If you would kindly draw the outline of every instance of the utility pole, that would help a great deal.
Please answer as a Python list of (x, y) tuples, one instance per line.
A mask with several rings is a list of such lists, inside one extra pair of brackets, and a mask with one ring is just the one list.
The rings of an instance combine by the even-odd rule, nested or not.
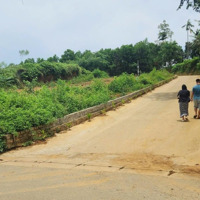
[(140, 73), (139, 61), (137, 63), (137, 73), (139, 77)]

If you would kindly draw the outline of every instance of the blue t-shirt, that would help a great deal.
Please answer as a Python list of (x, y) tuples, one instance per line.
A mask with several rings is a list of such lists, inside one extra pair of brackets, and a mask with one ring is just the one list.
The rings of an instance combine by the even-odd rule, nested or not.
[(193, 98), (195, 100), (200, 100), (200, 85), (195, 85), (192, 90), (194, 95)]

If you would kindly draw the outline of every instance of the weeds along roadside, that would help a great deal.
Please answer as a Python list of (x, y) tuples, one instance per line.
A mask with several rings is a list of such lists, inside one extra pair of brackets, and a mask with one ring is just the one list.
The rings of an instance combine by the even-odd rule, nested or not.
[(26, 130), (31, 128), (50, 123), (68, 114), (103, 103), (115, 98), (146, 87), (167, 79), (173, 76), (165, 70), (158, 71), (154, 69), (153, 71), (148, 74), (143, 74), (137, 78), (133, 75), (123, 74), (117, 77), (114, 77), (113, 81), (107, 84), (100, 80), (94, 80), (88, 87), (75, 86), (71, 86), (64, 81), (58, 80), (54, 88), (49, 88), (45, 85), (38, 91), (31, 90), (19, 92), (15, 90), (8, 90), (0, 89), (0, 96), (0, 150), (2, 153), (5, 149), (5, 143), (3, 136), (9, 133), (16, 135), (20, 131)]

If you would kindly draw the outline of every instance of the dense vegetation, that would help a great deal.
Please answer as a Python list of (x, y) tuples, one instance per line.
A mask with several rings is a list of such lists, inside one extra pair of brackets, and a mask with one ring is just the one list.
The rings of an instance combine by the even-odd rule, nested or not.
[[(143, 74), (137, 78), (132, 74), (130, 75), (125, 73), (117, 77), (108, 85), (98, 79), (93, 79), (92, 84), (86, 87), (76, 86), (66, 84), (66, 82), (62, 80), (58, 80), (56, 84), (52, 87), (43, 86), (40, 90), (35, 91), (25, 90), (20, 92), (15, 90), (11, 90), (0, 89), (0, 135), (1, 136), (10, 133), (15, 134), (19, 131), (29, 129), (32, 127), (50, 123), (56, 119), (64, 116), (64, 115), (106, 102), (109, 100), (121, 95), (143, 88), (170, 77), (171, 75), (166, 70), (158, 71), (155, 69), (148, 74)], [(3, 151), (4, 147), (3, 141), (0, 137), (0, 151)]]
[(185, 60), (181, 63), (176, 64), (172, 66), (168, 67), (168, 70), (173, 73), (178, 74), (184, 75), (185, 73), (185, 75), (192, 74), (200, 74), (200, 58), (198, 57), (194, 57), (193, 59), (189, 59)]
[[(124, 45), (119, 48), (113, 49), (102, 49), (97, 52), (92, 52), (88, 50), (82, 53), (80, 51), (76, 52), (69, 49), (66, 50), (60, 58), (55, 55), (51, 57), (46, 60), (39, 58), (35, 61), (34, 59), (29, 58), (22, 62), (18, 65), (11, 64), (4, 68), (0, 68), (0, 86), (8, 86), (15, 85), (18, 87), (23, 87), (25, 81), (33, 82), (31, 81), (41, 82), (39, 83), (53, 81), (60, 79), (65, 80), (69, 80), (80, 75), (84, 75), (88, 73), (98, 69), (105, 72), (110, 76), (114, 76), (119, 75), (125, 72), (129, 74), (147, 73), (153, 70), (154, 66), (157, 69), (162, 69), (164, 66), (182, 62), (184, 57), (184, 53), (181, 47), (175, 42), (170, 42), (164, 41), (159, 44), (149, 43), (146, 39), (134, 45)], [(92, 75), (96, 76), (95, 74)]]
[(44, 61), (40, 63), (36, 63), (26, 62), (19, 65), (12, 65), (8, 67), (1, 69), (0, 70), (0, 86), (3, 87), (9, 87), (15, 85), (21, 88), (26, 81), (30, 82), (34, 81), (41, 82), (48, 82), (60, 79), (64, 79), (67, 80), (73, 77), (74, 77), (78, 76), (81, 72), (81, 68), (76, 64), (58, 63), (46, 61)]

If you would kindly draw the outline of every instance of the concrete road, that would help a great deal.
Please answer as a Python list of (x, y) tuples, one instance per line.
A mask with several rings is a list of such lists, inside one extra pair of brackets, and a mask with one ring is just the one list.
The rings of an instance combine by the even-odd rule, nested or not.
[(197, 76), (181, 76), (169, 83), (156, 89), (153, 91), (134, 100), (130, 103), (120, 107), (115, 111), (110, 111), (104, 116), (95, 117), (91, 122), (86, 122), (75, 127), (69, 131), (65, 131), (48, 140), (46, 143), (11, 151), (4, 154), (0, 155), (0, 199), (4, 200), (13, 199), (18, 199), (22, 200), (27, 199), (62, 199), (138, 199), (160, 199), (200, 199), (200, 133), (199, 129), (200, 125), (200, 120), (193, 119), (193, 103), (190, 103), (190, 111), (189, 122), (181, 122), (179, 115), (178, 102), (176, 96), (182, 84), (186, 84), (189, 90), (191, 90)]

